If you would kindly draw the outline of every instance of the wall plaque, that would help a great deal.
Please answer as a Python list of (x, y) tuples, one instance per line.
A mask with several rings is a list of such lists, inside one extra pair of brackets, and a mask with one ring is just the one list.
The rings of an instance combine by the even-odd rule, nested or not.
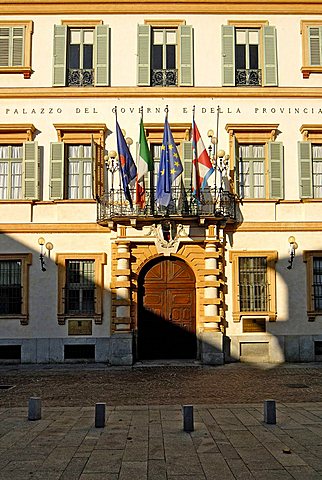
[(92, 320), (78, 320), (74, 319), (68, 321), (68, 335), (92, 335)]

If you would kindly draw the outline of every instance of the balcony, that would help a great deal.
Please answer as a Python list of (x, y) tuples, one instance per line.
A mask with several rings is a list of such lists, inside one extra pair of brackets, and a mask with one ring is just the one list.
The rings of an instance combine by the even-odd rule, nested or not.
[(237, 69), (236, 72), (236, 86), (261, 86), (262, 82), (262, 71), (259, 69)]
[(98, 223), (103, 225), (112, 224), (115, 222), (137, 222), (148, 223), (156, 218), (165, 217), (170, 217), (174, 219), (180, 219), (193, 220), (203, 224), (207, 219), (212, 222), (221, 221), (235, 222), (236, 218), (236, 200), (234, 195), (230, 192), (215, 188), (209, 188), (203, 191), (201, 202), (197, 201), (190, 192), (186, 192), (182, 187), (172, 187), (172, 199), (168, 207), (158, 206), (155, 201), (155, 190), (146, 190), (146, 203), (143, 209), (135, 204), (135, 188), (130, 192), (133, 199), (133, 209), (124, 196), (123, 190), (116, 189), (112, 189), (102, 197), (98, 198), (97, 203), (98, 210), (97, 215)]
[(69, 86), (80, 87), (93, 86), (94, 84), (94, 69), (68, 69), (68, 73), (67, 84)]
[(177, 70), (175, 69), (154, 69), (152, 70), (151, 81), (151, 85), (154, 86), (177, 86), (178, 82), (177, 74)]

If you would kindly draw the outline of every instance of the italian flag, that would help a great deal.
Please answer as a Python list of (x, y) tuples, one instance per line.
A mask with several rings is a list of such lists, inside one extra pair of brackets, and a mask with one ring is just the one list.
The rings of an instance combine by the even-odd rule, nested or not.
[(145, 193), (144, 176), (148, 171), (152, 171), (152, 160), (145, 133), (143, 122), (141, 118), (140, 127), (139, 152), (137, 163), (137, 169), (136, 192), (136, 204), (143, 208), (144, 208), (145, 204)]

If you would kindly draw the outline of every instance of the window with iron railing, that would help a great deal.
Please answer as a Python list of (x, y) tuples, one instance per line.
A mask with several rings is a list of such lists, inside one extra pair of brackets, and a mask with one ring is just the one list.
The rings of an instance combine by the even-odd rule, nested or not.
[(267, 270), (267, 259), (264, 257), (239, 257), (239, 292), (240, 312), (250, 312), (255, 311), (259, 312), (268, 310), (268, 293)]
[(0, 315), (13, 314), (21, 314), (22, 302), (22, 287), (21, 283), (22, 269), (22, 262), (18, 260), (0, 260)]
[(95, 312), (95, 283), (94, 279), (95, 269), (95, 260), (68, 260), (66, 263), (66, 274), (65, 297), (65, 314), (90, 314)]
[(313, 289), (314, 305), (314, 309), (317, 311), (322, 311), (322, 257), (313, 257)]

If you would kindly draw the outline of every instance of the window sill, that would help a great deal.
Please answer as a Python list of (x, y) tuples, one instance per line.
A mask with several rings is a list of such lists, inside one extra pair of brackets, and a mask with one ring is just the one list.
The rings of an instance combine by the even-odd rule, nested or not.
[(98, 325), (102, 324), (102, 314), (95, 313), (93, 314), (58, 314), (57, 317), (59, 326), (60, 325), (64, 325), (66, 324), (66, 320), (80, 319), (84, 319), (93, 320), (96, 325)]
[(280, 199), (262, 198), (240, 198), (238, 199), (240, 203), (280, 203), (281, 200)]
[(5, 315), (0, 315), (0, 321), (3, 320), (19, 320), (21, 325), (28, 325), (28, 315), (26, 314), (3, 314)]
[(0, 67), (0, 74), (23, 74), (25, 79), (30, 79), (31, 75), (33, 72), (31, 68), (31, 67), (20, 66), (18, 67)]
[(301, 70), (304, 79), (305, 79), (309, 78), (311, 73), (322, 73), (322, 66), (304, 66), (306, 67), (302, 67)]
[(322, 198), (304, 198), (300, 200), (302, 201), (300, 202), (307, 203), (317, 203), (322, 202)]
[(276, 312), (260, 311), (245, 312), (247, 311), (239, 312), (241, 311), (237, 312), (233, 312), (233, 321), (236, 322), (240, 322), (243, 317), (267, 317), (270, 322), (276, 321), (277, 316)]
[(92, 199), (63, 199), (59, 200), (53, 200), (53, 203), (62, 203), (66, 204), (71, 203), (69, 204), (79, 203), (83, 203), (96, 204), (96, 200)]
[(308, 311), (307, 313), (308, 317), (308, 321), (310, 322), (314, 322), (318, 316), (322, 317), (322, 311)]

